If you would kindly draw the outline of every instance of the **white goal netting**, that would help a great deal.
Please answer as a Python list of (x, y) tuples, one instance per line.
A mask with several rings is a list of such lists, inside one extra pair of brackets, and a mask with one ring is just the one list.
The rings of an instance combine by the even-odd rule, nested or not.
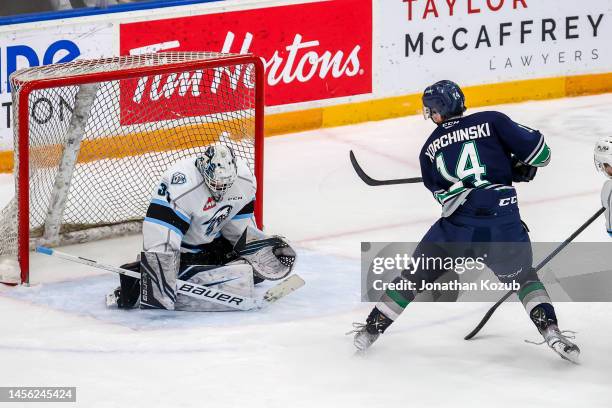
[[(233, 147), (238, 156), (245, 158), (257, 175), (256, 137), (256, 101), (255, 64), (243, 56), (209, 53), (161, 53), (157, 54), (75, 62), (26, 69), (16, 72), (11, 78), (13, 101), (16, 196), (0, 213), (0, 257), (11, 258), (27, 256), (18, 244), (18, 236), (27, 232), (30, 246), (79, 242), (138, 231), (155, 185), (166, 168), (177, 160), (198, 154), (210, 143), (220, 141)], [(27, 215), (20, 190), (25, 186), (29, 192)], [(19, 230), (19, 219), (28, 217), (29, 231)], [(29, 166), (28, 182), (24, 184), (22, 166)], [(21, 157), (18, 149), (27, 142), (27, 157)]]

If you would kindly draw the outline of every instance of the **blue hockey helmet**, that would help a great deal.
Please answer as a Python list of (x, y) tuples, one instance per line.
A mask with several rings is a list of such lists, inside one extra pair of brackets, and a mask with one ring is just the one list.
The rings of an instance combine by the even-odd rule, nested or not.
[(437, 113), (441, 115), (444, 120), (452, 117), (461, 115), (466, 110), (465, 103), (465, 98), (463, 93), (457, 84), (449, 80), (443, 80), (437, 82), (432, 85), (427, 87), (424, 92), (422, 97), (423, 107), (423, 114), (426, 119), (431, 118), (432, 113)]

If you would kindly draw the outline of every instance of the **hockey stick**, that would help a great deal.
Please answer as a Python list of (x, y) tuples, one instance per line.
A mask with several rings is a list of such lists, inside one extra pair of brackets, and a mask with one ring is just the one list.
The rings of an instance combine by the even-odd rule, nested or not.
[(351, 163), (358, 176), (364, 181), (367, 185), (372, 186), (391, 185), (400, 184), (419, 183), (423, 181), (421, 177), (417, 177), (401, 179), (379, 180), (374, 179), (367, 175), (361, 167), (357, 161), (352, 149), (349, 154)]
[[(193, 298), (227, 306), (240, 310), (244, 310), (259, 309), (278, 300), (305, 285), (305, 283), (302, 278), (294, 274), (268, 290), (261, 298), (252, 298), (234, 294), (202, 285), (176, 279), (177, 292)], [(69, 261), (86, 265), (139, 279), (141, 278), (140, 273), (102, 263), (89, 259), (68, 254), (54, 250), (50, 248), (40, 246), (36, 248), (36, 252), (43, 254), (60, 258)]]
[[(602, 207), (582, 225), (554, 250), (543, 260), (535, 267), (535, 272), (537, 272), (541, 269), (560, 252), (591, 224), (606, 210)], [(481, 330), (491, 317), (492, 315), (499, 306), (515, 292), (513, 291), (509, 291), (487, 311), (485, 315), (476, 327), (469, 334), (465, 336), (464, 340), (470, 340)]]

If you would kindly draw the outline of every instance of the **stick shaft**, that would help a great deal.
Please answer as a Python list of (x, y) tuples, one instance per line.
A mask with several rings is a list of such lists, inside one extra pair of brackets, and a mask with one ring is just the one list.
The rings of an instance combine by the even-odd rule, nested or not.
[(535, 267), (536, 272), (541, 269), (560, 252), (591, 224), (600, 216), (605, 212), (605, 208), (602, 207), (594, 214), (582, 225), (573, 233), (560, 245), (543, 260)]
[(96, 268), (120, 274), (132, 277), (138, 279), (142, 278), (141, 277), (140, 273), (125, 269), (106, 264), (101, 263), (97, 261), (77, 256), (72, 255), (55, 250), (50, 248), (40, 246), (36, 248), (36, 252), (47, 255), (52, 256), (69, 261), (86, 265)]
[[(176, 284), (178, 293), (194, 298), (207, 301), (241, 310), (249, 310), (261, 306), (257, 299), (242, 296), (205, 286), (177, 279)], [(36, 251), (43, 254), (60, 258), (65, 260), (90, 266), (96, 268), (132, 277), (138, 279), (142, 278), (140, 273), (124, 269), (89, 259), (72, 255), (48, 248), (44, 247), (37, 247)], [(228, 300), (219, 300), (219, 298), (226, 299)]]
[[(558, 254), (582, 232), (602, 214), (605, 212), (605, 208), (602, 207), (573, 233), (534, 268), (536, 272), (540, 270)], [(479, 323), (464, 339), (469, 340), (475, 336), (485, 325), (499, 306), (515, 292), (509, 291), (489, 309)]]

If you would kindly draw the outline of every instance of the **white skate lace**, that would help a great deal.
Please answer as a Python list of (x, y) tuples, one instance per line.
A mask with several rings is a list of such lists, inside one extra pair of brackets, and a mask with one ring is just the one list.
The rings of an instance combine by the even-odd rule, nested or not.
[(365, 329), (366, 325), (365, 323), (354, 322), (352, 323), (353, 329), (350, 331), (345, 333), (345, 335), (349, 335), (363, 331)]
[[(577, 334), (577, 332), (570, 330), (562, 330), (564, 331), (559, 331), (559, 335), (560, 334), (564, 337), (571, 340), (575, 339), (575, 334)], [(527, 343), (528, 343), (536, 345), (541, 345), (547, 343), (545, 339), (539, 342), (526, 339), (523, 340)], [(570, 335), (566, 335), (566, 333), (568, 334)]]

